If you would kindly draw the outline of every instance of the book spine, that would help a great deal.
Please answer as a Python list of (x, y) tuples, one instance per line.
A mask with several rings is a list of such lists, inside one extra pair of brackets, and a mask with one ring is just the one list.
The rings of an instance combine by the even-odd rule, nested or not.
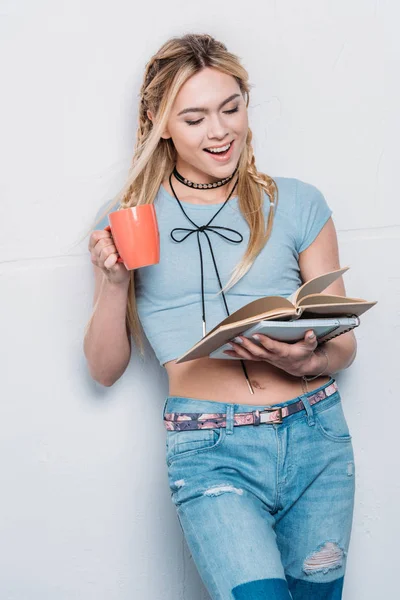
[(324, 337), (324, 338), (320, 340), (321, 345), (322, 344), (339, 336), (353, 329), (353, 327), (350, 327), (350, 328), (335, 334), (331, 335), (328, 334), (328, 337)]
[(321, 343), (324, 343), (341, 335), (352, 330), (360, 325), (360, 320), (358, 316), (354, 315), (352, 315), (353, 317), (357, 319), (357, 323), (347, 329), (342, 331), (338, 333), (333, 333), (333, 335), (327, 334), (330, 337), (326, 337), (324, 336), (322, 340), (321, 338)]

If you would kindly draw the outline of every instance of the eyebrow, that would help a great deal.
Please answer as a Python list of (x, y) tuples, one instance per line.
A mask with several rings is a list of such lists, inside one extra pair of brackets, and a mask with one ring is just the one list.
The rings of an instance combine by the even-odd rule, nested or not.
[[(179, 112), (177, 116), (190, 112), (200, 112), (209, 113), (208, 109), (200, 107), (191, 107), (183, 110)], [(225, 100), (219, 105), (218, 109), (220, 109), (226, 104), (232, 100), (237, 97), (240, 97), (240, 94), (237, 93), (232, 95)]]

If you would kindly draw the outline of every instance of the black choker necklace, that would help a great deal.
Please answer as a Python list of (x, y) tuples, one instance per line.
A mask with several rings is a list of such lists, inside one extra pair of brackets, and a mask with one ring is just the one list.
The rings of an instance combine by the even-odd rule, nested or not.
[(185, 178), (180, 175), (175, 166), (173, 171), (173, 175), (183, 184), (193, 188), (200, 189), (205, 189), (216, 188), (224, 185), (230, 181), (234, 176), (238, 168), (238, 165), (232, 174), (228, 177), (221, 180), (217, 182), (211, 183), (206, 183), (202, 184), (194, 183)]

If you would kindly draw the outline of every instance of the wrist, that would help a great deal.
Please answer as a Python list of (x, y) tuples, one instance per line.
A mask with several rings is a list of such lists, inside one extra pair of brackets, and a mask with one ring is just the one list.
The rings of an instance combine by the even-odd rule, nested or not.
[(316, 377), (329, 374), (327, 370), (329, 366), (329, 357), (326, 351), (319, 346), (317, 346), (310, 358), (308, 362), (304, 365), (300, 374), (303, 377), (310, 377), (314, 376)]
[(118, 282), (113, 281), (110, 279), (105, 275), (104, 276), (103, 287), (111, 292), (118, 292), (120, 291), (127, 292), (129, 286), (130, 280), (129, 278), (126, 279), (122, 281)]

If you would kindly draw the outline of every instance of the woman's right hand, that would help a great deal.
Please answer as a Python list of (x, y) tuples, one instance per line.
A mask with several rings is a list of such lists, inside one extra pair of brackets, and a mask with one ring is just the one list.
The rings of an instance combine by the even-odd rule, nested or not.
[(130, 272), (126, 268), (123, 262), (117, 262), (119, 255), (115, 246), (111, 231), (105, 229), (101, 230), (94, 230), (91, 234), (88, 247), (91, 254), (91, 262), (100, 268), (111, 283), (120, 284), (126, 283), (130, 277)]

